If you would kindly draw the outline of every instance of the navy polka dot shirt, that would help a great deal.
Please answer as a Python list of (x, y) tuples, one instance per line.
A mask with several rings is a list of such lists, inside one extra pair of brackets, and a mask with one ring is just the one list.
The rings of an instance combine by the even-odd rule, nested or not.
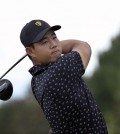
[(81, 58), (78, 52), (73, 51), (69, 53), (62, 56), (55, 62), (48, 65), (36, 65), (29, 70), (29, 71), (33, 76), (31, 84), (32, 86), (33, 93), (36, 99), (41, 106), (46, 117), (49, 123), (52, 130), (52, 134), (107, 134), (107, 128), (103, 117), (98, 107), (87, 86), (83, 80), (81, 78), (85, 71), (82, 62)]

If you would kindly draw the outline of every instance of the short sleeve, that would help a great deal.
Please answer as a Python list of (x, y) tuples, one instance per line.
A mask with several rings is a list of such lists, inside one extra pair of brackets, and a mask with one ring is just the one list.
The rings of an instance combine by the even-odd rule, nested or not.
[(82, 60), (80, 54), (76, 51), (71, 51), (71, 52), (62, 56), (62, 59), (61, 57), (57, 64), (57, 66), (61, 65), (64, 72), (66, 71), (66, 72), (70, 71), (70, 73), (72, 73), (77, 76), (80, 77), (85, 73), (85, 71)]

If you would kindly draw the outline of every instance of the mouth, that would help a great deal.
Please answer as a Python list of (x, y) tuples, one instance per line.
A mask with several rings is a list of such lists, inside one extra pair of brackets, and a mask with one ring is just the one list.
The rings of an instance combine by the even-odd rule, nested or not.
[(50, 53), (53, 55), (59, 53), (60, 51), (58, 49), (53, 51)]

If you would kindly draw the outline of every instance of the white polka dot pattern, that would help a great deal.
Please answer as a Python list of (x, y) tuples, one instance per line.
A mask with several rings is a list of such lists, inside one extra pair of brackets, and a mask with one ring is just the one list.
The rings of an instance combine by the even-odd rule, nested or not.
[(48, 65), (36, 65), (29, 70), (30, 72), (33, 76), (32, 82), (32, 86), (33, 92), (37, 100), (41, 106), (48, 121), (53, 132), (53, 134), (107, 134), (107, 130), (105, 122), (103, 117), (99, 109), (96, 104), (96, 103), (84, 81), (81, 78), (85, 71), (79, 54), (77, 52), (73, 51), (60, 57), (55, 63), (51, 63)]

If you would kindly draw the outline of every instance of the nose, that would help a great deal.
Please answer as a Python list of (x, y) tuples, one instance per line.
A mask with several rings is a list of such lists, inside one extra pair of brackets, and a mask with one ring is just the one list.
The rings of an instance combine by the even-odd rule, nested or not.
[(50, 47), (51, 49), (57, 47), (57, 45), (55, 41), (51, 40), (50, 43)]

